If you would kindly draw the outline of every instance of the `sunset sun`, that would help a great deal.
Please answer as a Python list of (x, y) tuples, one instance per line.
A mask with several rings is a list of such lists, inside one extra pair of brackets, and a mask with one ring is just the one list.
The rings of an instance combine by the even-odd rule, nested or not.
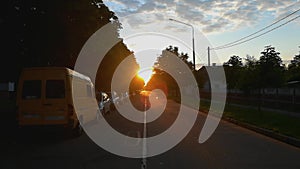
[(145, 69), (139, 70), (138, 75), (139, 78), (143, 79), (143, 80), (145, 84), (146, 85), (149, 81), (151, 78), (153, 74), (152, 68), (149, 68)]

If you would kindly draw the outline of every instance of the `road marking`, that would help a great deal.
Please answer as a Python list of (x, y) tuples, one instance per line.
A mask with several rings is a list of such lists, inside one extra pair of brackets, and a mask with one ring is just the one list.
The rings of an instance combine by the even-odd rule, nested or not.
[(146, 108), (147, 103), (146, 102), (146, 98), (145, 96), (144, 105), (144, 124), (143, 135), (143, 139), (142, 160), (141, 169), (146, 169), (147, 167), (147, 159), (146, 161), (147, 153), (147, 140), (146, 142), (147, 134), (147, 123)]
[(125, 139), (125, 144), (129, 146), (133, 146), (135, 147), (139, 145), (143, 138), (141, 136), (141, 132), (139, 131), (129, 131), (128, 133), (127, 131), (127, 136), (132, 137), (138, 138), (137, 139), (135, 143), (133, 143), (129, 141), (127, 140), (129, 139)]

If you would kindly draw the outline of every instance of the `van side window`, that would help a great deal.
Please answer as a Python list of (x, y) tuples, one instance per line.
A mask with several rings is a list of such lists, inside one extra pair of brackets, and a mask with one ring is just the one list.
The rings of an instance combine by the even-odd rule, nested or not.
[(22, 98), (25, 99), (40, 99), (41, 97), (41, 80), (27, 80), (23, 82), (22, 94)]
[(46, 98), (65, 98), (65, 85), (64, 80), (47, 80), (46, 83)]

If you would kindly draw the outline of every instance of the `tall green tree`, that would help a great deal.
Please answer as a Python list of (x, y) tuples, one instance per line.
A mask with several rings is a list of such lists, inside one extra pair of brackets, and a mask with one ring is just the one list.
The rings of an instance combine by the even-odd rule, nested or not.
[(280, 87), (284, 82), (284, 67), (282, 64), (282, 60), (280, 56), (280, 53), (275, 50), (275, 47), (269, 46), (265, 46), (265, 47), (264, 51), (261, 52), (261, 56), (259, 60), (259, 72), (260, 82), (259, 80), (260, 87)]
[(242, 67), (243, 66), (242, 62), (242, 58), (238, 57), (240, 56), (232, 55), (234, 56), (231, 56), (229, 60), (222, 65), (227, 66), (234, 67), (238, 68), (236, 67)]
[[(114, 28), (114, 36), (118, 38), (121, 24), (115, 14), (107, 7), (103, 4), (102, 0), (54, 0), (50, 1), (32, 0), (5, 0), (1, 4), (0, 21), (1, 45), (3, 56), (4, 62), (0, 62), (0, 72), (1, 80), (17, 80), (20, 72), (23, 67), (49, 66), (61, 66), (73, 68), (79, 53), (84, 44), (92, 34), (106, 24), (112, 24)], [(127, 49), (126, 45), (121, 41), (120, 43), (115, 45), (106, 55), (99, 68), (96, 81), (96, 86), (101, 90), (109, 90), (112, 75), (118, 64), (126, 57), (133, 53)], [(130, 67), (135, 68), (139, 66), (134, 61)], [(11, 67), (9, 72), (3, 67)], [(135, 71), (132, 68), (127, 71)]]
[(300, 51), (299, 54), (294, 56), (293, 60), (291, 60), (291, 62), (288, 67), (287, 76), (287, 81), (300, 81)]
[[(23, 67), (42, 66), (63, 66), (73, 68), (79, 52), (86, 41), (93, 33), (106, 24), (112, 24), (115, 30), (112, 30), (117, 38), (119, 36), (118, 32), (121, 26), (116, 15), (105, 6), (101, 0), (76, 0), (78, 1), (68, 0), (63, 1), (57, 0), (50, 1), (32, 0), (5, 0), (1, 4), (0, 22), (1, 38), (2, 43), (1, 47), (3, 54), (3, 59), (7, 62), (1, 62), (1, 70), (5, 66), (9, 66), (11, 70), (3, 74), (2, 78), (9, 79), (17, 79), (20, 71)], [(121, 44), (119, 47), (124, 48)]]
[[(171, 57), (177, 57), (183, 61), (190, 69), (191, 71), (193, 70), (193, 66), (192, 62), (187, 60), (189, 57), (187, 53), (186, 53), (181, 52), (180, 54), (178, 47), (171, 46), (171, 45), (164, 50), (163, 50), (161, 55), (158, 57), (156, 62), (154, 65), (154, 70), (155, 74), (152, 77), (145, 88), (150, 89), (160, 88), (165, 91), (166, 89), (171, 90), (178, 93), (179, 89), (177, 84), (174, 78), (169, 74), (163, 70), (164, 67), (169, 66), (172, 64), (167, 61), (166, 58)], [(183, 76), (187, 72), (177, 72)], [(173, 68), (176, 69), (175, 65)]]
[(179, 58), (185, 63), (186, 63), (188, 67), (192, 70), (193, 70), (193, 65), (191, 61), (188, 61), (189, 57), (187, 53), (186, 53), (181, 52), (180, 54), (178, 47), (170, 45), (170, 46), (166, 48), (166, 49), (162, 51), (162, 53), (160, 57), (158, 57), (157, 62), (156, 61), (155, 65), (160, 64), (162, 64), (162, 61), (164, 57), (169, 57), (173, 55), (178, 57)]
[(241, 76), (241, 72), (243, 68), (242, 60), (243, 59), (238, 56), (235, 55), (231, 56), (229, 60), (223, 64), (226, 76), (227, 84), (228, 89), (235, 89), (239, 88), (239, 84)]
[(245, 62), (243, 71), (240, 73), (242, 74), (240, 80), (239, 88), (243, 90), (245, 93), (249, 93), (250, 91), (254, 89), (259, 88), (258, 82), (260, 78), (259, 77), (258, 62), (254, 57), (254, 56), (247, 55), (245, 59)]
[[(102, 26), (113, 21), (116, 25), (120, 26), (115, 15), (99, 0), (79, 0), (75, 1), (69, 0), (62, 1), (58, 0), (49, 1), (29, 0), (25, 1), (13, 0), (8, 2), (5, 12), (3, 12), (4, 18), (2, 23), (4, 31), (2, 33), (8, 41), (13, 41), (16, 45), (11, 47), (7, 52), (17, 50), (14, 57), (14, 60), (19, 60), (26, 66), (42, 66), (55, 65), (60, 66), (62, 65), (70, 67), (74, 66), (74, 63), (80, 50), (87, 39), (97, 30)], [(118, 28), (116, 28), (116, 35), (117, 37)]]

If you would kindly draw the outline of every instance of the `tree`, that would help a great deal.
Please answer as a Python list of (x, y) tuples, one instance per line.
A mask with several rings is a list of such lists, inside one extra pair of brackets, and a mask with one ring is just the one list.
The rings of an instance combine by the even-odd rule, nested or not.
[(294, 56), (293, 60), (291, 60), (291, 64), (288, 66), (293, 67), (300, 67), (300, 52), (299, 54)]
[(116, 36), (118, 36), (118, 30), (120, 26), (116, 16), (99, 0), (82, 0), (74, 1), (70, 0), (62, 1), (58, 0), (48, 1), (29, 0), (25, 1), (15, 0), (10, 1), (6, 0), (3, 4), (1, 12), (1, 29), (2, 37), (1, 39), (4, 43), (3, 50), (7, 57), (8, 62), (4, 65), (9, 65), (13, 70), (17, 69), (18, 73), (23, 67), (44, 66), (65, 66), (71, 68), (73, 67), (78, 54), (86, 40), (97, 30), (102, 26), (110, 22), (116, 24)]
[[(24, 1), (18, 0), (4, 0), (1, 5), (0, 22), (1, 37), (2, 43), (1, 47), (5, 57), (6, 62), (1, 62), (0, 70), (1, 79), (12, 80), (16, 81), (22, 68), (25, 67), (48, 66), (60, 66), (73, 68), (79, 53), (84, 44), (92, 34), (106, 24), (112, 24), (114, 28), (113, 32), (115, 37), (118, 37), (121, 26), (118, 19), (115, 14), (106, 7), (101, 0), (79, 0), (75, 1), (71, 0), (54, 0), (50, 1), (28, 0)], [(96, 80), (96, 87), (106, 91), (110, 89), (111, 78), (115, 69), (121, 61), (132, 53), (122, 42), (115, 45), (106, 55), (99, 68)], [(134, 61), (130, 67), (135, 68), (139, 66)], [(6, 71), (5, 67), (10, 67), (11, 71)], [(131, 69), (127, 71), (135, 71)]]
[[(119, 87), (118, 89), (115, 89), (118, 93), (127, 91), (130, 89), (126, 88), (126, 79), (124, 78), (129, 78), (131, 74), (135, 74), (137, 73), (139, 69), (139, 65), (137, 63), (133, 54), (133, 52), (129, 51), (125, 44), (122, 42), (120, 42), (113, 47), (111, 49), (106, 55), (100, 64), (97, 73), (96, 83), (95, 85), (98, 90), (105, 91), (110, 91), (111, 89), (112, 78), (116, 70), (116, 69), (119, 65), (125, 58), (130, 57), (128, 60), (126, 68), (122, 70), (123, 75), (124, 79), (118, 79)], [(136, 87), (132, 87), (130, 88), (134, 88)]]
[(262, 54), (259, 61), (260, 65), (272, 67), (282, 67), (282, 59), (280, 57), (280, 53), (275, 50), (275, 47), (272, 47), (270, 44), (269, 46), (265, 46), (264, 52), (263, 50), (261, 53)]
[(255, 68), (256, 64), (257, 66), (257, 61), (254, 56), (246, 55), (245, 62), (245, 67), (250, 68)]
[(164, 63), (164, 58), (175, 56), (176, 56), (182, 60), (183, 62), (187, 64), (187, 66), (191, 69), (189, 70), (193, 70), (193, 65), (191, 61), (188, 61), (189, 57), (187, 53), (182, 53), (184, 52), (179, 53), (179, 51), (178, 47), (174, 47), (170, 45), (169, 47), (168, 47), (164, 50), (162, 52), (161, 57), (160, 55), (157, 59), (157, 63), (156, 61), (155, 66), (158, 66), (159, 65), (163, 67), (162, 63), (163, 64), (167, 64), (169, 63)]
[(252, 56), (247, 55), (245, 59), (245, 63), (243, 69), (242, 69), (240, 78), (239, 83), (239, 88), (245, 92), (247, 94), (249, 94), (251, 90), (259, 88), (259, 76), (258, 61)]
[(262, 54), (259, 60), (259, 78), (260, 76), (259, 83), (260, 87), (277, 87), (281, 86), (284, 82), (284, 68), (282, 64), (282, 61), (280, 57), (280, 53), (275, 50), (275, 47), (269, 46), (265, 46), (265, 50), (260, 53)]
[(287, 81), (300, 81), (300, 51), (299, 54), (294, 56), (293, 60), (291, 60), (291, 64), (289, 64), (287, 74)]
[(239, 67), (241, 67), (243, 66), (242, 62), (242, 58), (238, 57), (240, 56), (232, 55), (234, 56), (231, 56), (229, 60), (222, 65), (226, 66)]
[(241, 73), (240, 81), (239, 86), (240, 84), (239, 88), (243, 90), (245, 93), (249, 93), (250, 91), (259, 87), (258, 84), (259, 75), (258, 66), (258, 62), (254, 57), (254, 56), (247, 55), (245, 59), (245, 64), (243, 69)]
[[(146, 88), (150, 90), (151, 89), (160, 88), (167, 93), (168, 90), (171, 90), (177, 92), (175, 93), (179, 93), (179, 88), (174, 78), (169, 74), (162, 69), (166, 67), (166, 66), (170, 66), (171, 62), (170, 64), (167, 59), (169, 57), (177, 57), (183, 61), (190, 69), (189, 70), (193, 71), (193, 66), (192, 62), (188, 61), (189, 55), (186, 53), (181, 52), (180, 54), (178, 47), (174, 47), (170, 45), (170, 46), (163, 50), (161, 55), (158, 57), (156, 62), (154, 65), (154, 74), (148, 83), (146, 87)], [(177, 71), (182, 77), (187, 72), (181, 72)], [(176, 69), (175, 65), (173, 68)]]
[(242, 59), (238, 56), (234, 55), (232, 56), (231, 56), (229, 60), (223, 64), (226, 76), (227, 84), (228, 89), (235, 89), (239, 88), (239, 84), (241, 75), (241, 72), (243, 68)]
[(145, 84), (144, 80), (137, 76), (135, 76), (132, 80), (130, 84), (129, 92), (131, 93), (135, 93), (140, 90), (144, 88)]
[(169, 91), (174, 91), (178, 93), (179, 89), (179, 88), (175, 80), (171, 75), (164, 71), (160, 69), (154, 69), (154, 73), (149, 81), (145, 87), (146, 90), (148, 90), (160, 89), (164, 92), (167, 97), (169, 93)]

